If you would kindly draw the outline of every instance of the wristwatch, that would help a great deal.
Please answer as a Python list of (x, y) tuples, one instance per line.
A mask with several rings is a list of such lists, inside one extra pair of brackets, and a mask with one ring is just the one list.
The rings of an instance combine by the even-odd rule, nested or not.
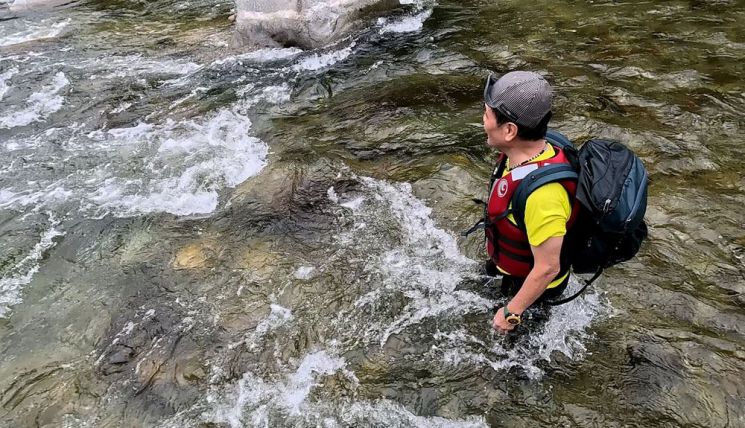
[(521, 315), (512, 313), (507, 309), (507, 305), (505, 305), (503, 311), (505, 319), (507, 322), (515, 326), (520, 324), (521, 322)]

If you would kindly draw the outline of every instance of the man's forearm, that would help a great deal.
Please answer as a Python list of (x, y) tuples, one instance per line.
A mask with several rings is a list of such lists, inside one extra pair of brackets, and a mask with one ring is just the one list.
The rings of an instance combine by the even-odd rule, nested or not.
[(541, 296), (548, 286), (558, 273), (556, 269), (549, 266), (541, 267), (535, 266), (528, 275), (519, 291), (508, 304), (507, 308), (510, 312), (519, 314), (523, 312)]
[(511, 312), (520, 314), (536, 301), (543, 293), (551, 282), (560, 273), (560, 259), (561, 249), (563, 242), (563, 236), (547, 238), (544, 242), (537, 246), (531, 246), (531, 250), (534, 256), (534, 266), (524, 281), (522, 286), (517, 294), (508, 304), (507, 309)]

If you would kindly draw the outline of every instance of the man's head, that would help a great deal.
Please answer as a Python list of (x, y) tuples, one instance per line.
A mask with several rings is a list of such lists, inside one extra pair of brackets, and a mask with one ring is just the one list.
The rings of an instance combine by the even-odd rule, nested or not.
[[(509, 72), (497, 80), (491, 74), (486, 83), (484, 91), (484, 100), (486, 107), (484, 118), (484, 124), (487, 135), (492, 131), (496, 131), (506, 124), (507, 128), (501, 130), (505, 137), (511, 139), (516, 137), (522, 140), (539, 140), (544, 138), (547, 130), (548, 123), (551, 117), (552, 93), (551, 87), (545, 79), (537, 73), (522, 71)], [(495, 123), (486, 123), (493, 120)]]

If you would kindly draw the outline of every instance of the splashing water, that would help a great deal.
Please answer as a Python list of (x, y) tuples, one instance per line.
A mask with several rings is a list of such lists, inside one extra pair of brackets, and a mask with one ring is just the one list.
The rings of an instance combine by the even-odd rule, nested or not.
[[(0, 128), (10, 128), (24, 126), (28, 125), (34, 122), (42, 121), (52, 114), (60, 110), (65, 99), (59, 93), (71, 83), (64, 73), (60, 72), (55, 75), (50, 84), (44, 87), (41, 91), (33, 93), (26, 101), (25, 107), (19, 111), (9, 112), (0, 117)], [(5, 91), (1, 91), (0, 95), (4, 95)]]
[(70, 19), (59, 22), (54, 22), (50, 20), (43, 20), (37, 26), (29, 21), (27, 28), (16, 33), (6, 34), (0, 33), (0, 47), (11, 46), (36, 41), (56, 38), (64, 34), (71, 21)]
[(4, 318), (8, 316), (12, 306), (21, 302), (21, 296), (24, 286), (30, 283), (33, 277), (40, 270), (40, 262), (44, 256), (44, 254), (56, 245), (55, 238), (65, 234), (56, 228), (61, 223), (53, 215), (49, 215), (51, 225), (49, 229), (41, 233), (40, 240), (26, 256), (12, 267), (6, 270), (0, 281), (0, 318)]

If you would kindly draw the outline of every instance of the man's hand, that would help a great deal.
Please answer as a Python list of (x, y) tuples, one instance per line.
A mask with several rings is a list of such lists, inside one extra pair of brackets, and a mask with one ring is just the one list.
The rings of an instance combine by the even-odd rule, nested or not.
[(499, 332), (505, 334), (514, 329), (516, 325), (511, 324), (505, 319), (504, 314), (504, 307), (500, 307), (494, 317), (493, 322), (493, 328)]

